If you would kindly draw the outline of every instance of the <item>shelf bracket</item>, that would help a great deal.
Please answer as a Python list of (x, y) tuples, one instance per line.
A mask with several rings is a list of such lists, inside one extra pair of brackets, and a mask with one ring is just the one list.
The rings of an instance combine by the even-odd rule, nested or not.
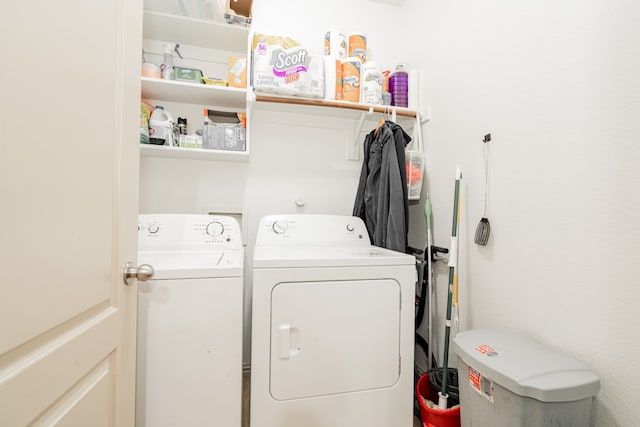
[(427, 105), (424, 111), (421, 111), (421, 123), (425, 123), (431, 120), (431, 105)]
[(256, 97), (254, 93), (253, 92), (252, 88), (248, 89), (247, 88), (246, 97), (246, 111), (248, 116), (253, 116), (253, 112), (255, 103), (256, 101)]
[(373, 107), (369, 107), (368, 111), (362, 113), (351, 144), (348, 144), (347, 155), (347, 160), (353, 160), (357, 161), (360, 160), (360, 141), (359, 136), (365, 119), (367, 115), (372, 115), (374, 111)]

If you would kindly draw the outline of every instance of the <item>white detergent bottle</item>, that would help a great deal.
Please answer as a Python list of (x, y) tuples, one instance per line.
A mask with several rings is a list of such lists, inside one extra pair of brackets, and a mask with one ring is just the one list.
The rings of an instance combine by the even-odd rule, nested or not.
[(165, 111), (163, 106), (157, 105), (150, 117), (149, 124), (149, 139), (151, 144), (173, 146), (173, 124), (174, 120), (171, 114), (167, 111)]
[(163, 55), (163, 62), (161, 65), (161, 79), (173, 80), (175, 79), (174, 72), (173, 53), (175, 49), (172, 44), (167, 43), (165, 47)]

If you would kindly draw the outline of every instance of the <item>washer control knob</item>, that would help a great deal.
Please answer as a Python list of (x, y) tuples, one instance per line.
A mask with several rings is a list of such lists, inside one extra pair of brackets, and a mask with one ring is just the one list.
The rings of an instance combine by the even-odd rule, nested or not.
[(213, 221), (207, 225), (206, 230), (207, 234), (211, 236), (216, 237), (222, 235), (224, 232), (224, 228), (223, 224), (217, 221)]
[(283, 234), (287, 232), (288, 230), (288, 224), (287, 222), (282, 220), (278, 220), (273, 223), (272, 227), (273, 231), (277, 234)]
[(347, 224), (346, 228), (348, 232), (353, 232), (355, 228), (353, 224)]
[(159, 230), (159, 225), (156, 223), (152, 223), (148, 228), (149, 233), (154, 234), (158, 232)]

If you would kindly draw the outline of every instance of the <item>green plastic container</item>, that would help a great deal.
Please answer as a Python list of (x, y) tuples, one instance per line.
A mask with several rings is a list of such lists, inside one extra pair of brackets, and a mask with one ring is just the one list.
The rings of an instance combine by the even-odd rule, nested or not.
[(181, 67), (174, 67), (174, 72), (175, 80), (180, 81), (195, 83), (201, 84), (202, 82), (203, 75), (201, 70), (197, 69)]

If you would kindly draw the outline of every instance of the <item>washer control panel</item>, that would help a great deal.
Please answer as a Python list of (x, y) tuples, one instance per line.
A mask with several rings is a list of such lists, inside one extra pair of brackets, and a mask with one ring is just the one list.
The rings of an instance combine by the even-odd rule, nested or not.
[(370, 242), (365, 224), (360, 218), (351, 216), (329, 215), (271, 215), (263, 218), (260, 222), (256, 239), (256, 245), (268, 246), (273, 245), (356, 245), (369, 246)]
[(207, 250), (213, 248), (220, 249), (224, 248), (231, 249), (237, 249), (242, 247), (242, 239), (240, 225), (234, 217), (191, 214), (140, 214), (138, 225), (138, 250), (173, 250), (177, 249), (190, 250)]

